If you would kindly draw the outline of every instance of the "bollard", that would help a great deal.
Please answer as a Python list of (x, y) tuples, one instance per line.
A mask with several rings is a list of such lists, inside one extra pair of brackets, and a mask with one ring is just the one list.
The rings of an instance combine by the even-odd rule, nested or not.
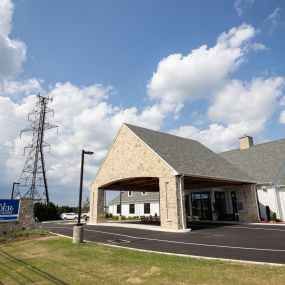
[(84, 229), (83, 225), (77, 226), (79, 225), (77, 225), (73, 227), (73, 243), (82, 243), (83, 241), (83, 235)]

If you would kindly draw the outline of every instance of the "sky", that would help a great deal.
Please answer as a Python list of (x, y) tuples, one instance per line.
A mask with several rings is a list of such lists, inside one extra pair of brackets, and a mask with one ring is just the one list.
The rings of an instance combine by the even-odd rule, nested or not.
[(76, 206), (78, 198), (81, 149), (93, 151), (95, 155), (86, 157), (84, 175), (84, 198), (88, 197), (88, 189), (122, 123), (128, 123), (198, 140), (217, 153), (238, 147), (238, 138), (245, 134), (253, 136), (255, 144), (285, 138), (285, 63), (284, 59), (285, 41), (285, 2), (281, 0), (220, 0), (212, 1), (167, 0), (145, 1), (121, 0), (84, 0), (80, 1), (60, 0), (0, 0), (0, 198), (10, 198), (12, 183), (19, 180), (25, 162), (24, 147), (32, 140), (30, 135), (19, 136), (21, 130), (28, 126), (27, 115), (34, 109), (37, 93), (54, 98), (50, 106), (54, 111), (54, 116), (49, 116), (48, 121), (59, 126), (58, 133), (52, 129), (45, 133), (45, 140), (52, 146), (45, 153), (46, 166), (50, 200), (59, 205)]

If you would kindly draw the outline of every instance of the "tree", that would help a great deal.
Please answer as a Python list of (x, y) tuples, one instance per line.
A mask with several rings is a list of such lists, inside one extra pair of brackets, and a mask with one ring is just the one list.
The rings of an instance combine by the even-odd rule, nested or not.
[(90, 207), (90, 203), (89, 198), (88, 196), (84, 202), (83, 201), (82, 212), (89, 212)]

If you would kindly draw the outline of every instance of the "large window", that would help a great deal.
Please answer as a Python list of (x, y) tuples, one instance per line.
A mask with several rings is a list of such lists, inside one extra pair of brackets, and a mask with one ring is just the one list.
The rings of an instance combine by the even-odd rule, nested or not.
[(121, 205), (118, 204), (117, 207), (117, 214), (121, 214)]
[(203, 220), (212, 220), (212, 210), (211, 201), (210, 192), (193, 192), (195, 193), (191, 193), (192, 207), (192, 213), (194, 216), (198, 216)]
[(150, 214), (150, 203), (144, 203), (144, 214)]
[(134, 214), (135, 212), (135, 204), (129, 204), (129, 214)]

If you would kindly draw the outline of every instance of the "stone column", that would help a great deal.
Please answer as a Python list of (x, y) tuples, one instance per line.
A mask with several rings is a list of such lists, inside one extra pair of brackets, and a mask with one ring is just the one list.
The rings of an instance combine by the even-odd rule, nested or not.
[(104, 221), (104, 190), (93, 186), (90, 192), (90, 219), (89, 217), (90, 223), (99, 223)]
[(174, 177), (163, 177), (159, 178), (160, 196), (160, 209), (161, 227), (167, 229), (171, 229), (176, 230), (183, 229), (183, 221), (186, 226), (185, 220), (186, 221), (185, 211), (184, 194), (184, 188), (183, 177), (182, 180), (182, 197), (180, 192), (180, 177), (172, 176)]
[(238, 207), (242, 205), (243, 205), (243, 209), (239, 209), (239, 221), (242, 222), (258, 222), (259, 218), (257, 202), (255, 191), (255, 187), (254, 184), (246, 184), (248, 185), (243, 185), (235, 186), (235, 188), (237, 200)]

